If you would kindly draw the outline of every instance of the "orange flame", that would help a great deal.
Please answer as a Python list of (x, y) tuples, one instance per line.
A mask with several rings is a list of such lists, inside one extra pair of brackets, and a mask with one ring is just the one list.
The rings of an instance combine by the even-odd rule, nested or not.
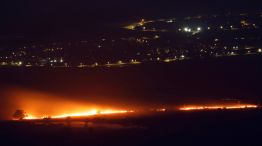
[(249, 104), (239, 104), (235, 105), (222, 105), (206, 106), (187, 106), (181, 107), (178, 109), (184, 111), (195, 110), (211, 110), (226, 109), (239, 109), (254, 108), (258, 108), (258, 106), (257, 105)]
[[(83, 112), (72, 113), (66, 114), (57, 115), (50, 117), (54, 119), (60, 118), (73, 117), (84, 117), (89, 116), (100, 115), (117, 114), (131, 113), (135, 111), (131, 110), (102, 110), (102, 111), (95, 109), (92, 110)], [(38, 117), (30, 115), (28, 115), (25, 119), (31, 120), (34, 119), (42, 119), (46, 117), (48, 116), (46, 116)]]

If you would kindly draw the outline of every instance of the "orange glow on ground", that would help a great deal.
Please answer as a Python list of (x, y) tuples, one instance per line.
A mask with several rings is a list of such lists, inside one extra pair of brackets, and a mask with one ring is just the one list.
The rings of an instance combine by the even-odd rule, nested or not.
[(130, 113), (132, 112), (133, 107), (122, 106), (116, 102), (108, 100), (104, 101), (98, 101), (103, 98), (99, 98), (97, 102), (93, 100), (96, 97), (76, 97), (61, 95), (56, 95), (45, 92), (43, 92), (13, 87), (15, 88), (6, 89), (4, 96), (9, 101), (4, 104), (8, 105), (8, 109), (5, 114), (6, 114), (6, 119), (14, 119), (13, 114), (17, 109), (22, 110), (26, 113), (26, 117), (24, 118), (29, 120), (33, 119), (37, 119), (50, 118), (55, 119), (70, 117), (83, 117), (97, 115), (121, 114)]
[(24, 119), (37, 119), (37, 117), (30, 115), (26, 115), (28, 116)]
[(226, 109), (241, 109), (254, 108), (258, 108), (258, 106), (257, 105), (249, 104), (238, 104), (234, 105), (218, 105), (202, 106), (188, 106), (180, 107), (179, 110), (183, 111), (198, 110), (211, 110)]
[[(129, 110), (100, 110), (102, 111), (95, 109), (92, 110), (84, 112), (80, 112), (64, 114), (51, 116), (51, 118), (55, 119), (71, 117), (85, 117), (90, 116), (101, 115), (118, 114), (131, 113), (135, 111)], [(24, 119), (30, 120), (35, 119), (42, 119), (46, 117), (50, 117), (48, 116), (37, 117), (29, 115)]]

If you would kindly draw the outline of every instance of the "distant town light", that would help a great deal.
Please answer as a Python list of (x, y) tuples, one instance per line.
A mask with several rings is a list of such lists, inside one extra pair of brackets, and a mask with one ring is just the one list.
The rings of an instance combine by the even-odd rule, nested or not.
[(262, 49), (260, 47), (258, 50), (259, 53), (262, 53)]
[(143, 26), (145, 22), (144, 18), (143, 20), (142, 18), (141, 21), (139, 23), (140, 26)]
[(124, 63), (120, 60), (119, 59), (118, 64), (122, 64)]
[(175, 22), (171, 19), (165, 22), (169, 23), (171, 23)]
[(167, 63), (171, 62), (171, 60), (167, 58), (168, 59), (166, 59), (163, 61)]
[(236, 53), (232, 51), (230, 54), (231, 55), (236, 55)]
[(131, 64), (140, 64), (142, 62), (140, 62), (135, 59), (131, 59)]
[(201, 31), (201, 27), (198, 27), (197, 30), (200, 31)]
[(161, 37), (159, 35), (155, 35), (154, 38), (157, 39)]
[(1, 65), (8, 65), (8, 63), (4, 62), (2, 62)]
[(184, 30), (186, 32), (191, 32), (191, 28), (185, 27)]
[(23, 63), (24, 62), (20, 61), (19, 60), (18, 65), (22, 65)]

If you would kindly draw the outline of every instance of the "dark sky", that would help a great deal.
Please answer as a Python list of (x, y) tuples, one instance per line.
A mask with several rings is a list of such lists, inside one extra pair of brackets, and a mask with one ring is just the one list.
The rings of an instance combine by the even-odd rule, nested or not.
[(87, 32), (94, 31), (93, 27), (116, 24), (122, 22), (130, 21), (139, 19), (143, 17), (149, 18), (156, 17), (167, 17), (201, 13), (208, 13), (234, 11), (255, 11), (261, 9), (262, 0), (185, 0), (91, 0), (93, 1), (87, 0), (5, 0), (5, 2), (1, 2), (0, 7), (0, 16), (1, 20), (0, 29), (0, 37), (13, 36), (23, 36), (29, 34), (59, 33), (62, 32)]

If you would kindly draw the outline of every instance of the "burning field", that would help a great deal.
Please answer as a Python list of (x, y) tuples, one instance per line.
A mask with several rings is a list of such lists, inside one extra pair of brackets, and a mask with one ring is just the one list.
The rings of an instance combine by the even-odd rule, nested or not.
[(3, 106), (8, 106), (4, 112), (2, 118), (7, 120), (14, 119), (21, 119), (32, 120), (49, 118), (56, 119), (85, 117), (100, 115), (117, 115), (122, 114), (122, 115), (143, 113), (144, 114), (148, 113), (161, 112), (189, 111), (222, 110), (235, 110), (239, 109), (243, 110), (259, 108), (260, 106), (256, 104), (235, 102), (219, 102), (213, 101), (213, 103), (209, 101), (208, 103), (202, 102), (202, 104), (175, 104), (159, 105), (153, 104), (149, 107), (148, 105), (143, 108), (137, 106), (137, 107), (132, 104), (132, 106), (117, 104), (113, 101), (104, 103), (92, 103), (87, 100), (81, 100), (77, 98), (67, 97), (63, 96), (59, 96), (42, 92), (30, 90), (22, 88), (13, 88), (15, 87), (6, 89), (3, 95), (7, 99), (2, 102)]

